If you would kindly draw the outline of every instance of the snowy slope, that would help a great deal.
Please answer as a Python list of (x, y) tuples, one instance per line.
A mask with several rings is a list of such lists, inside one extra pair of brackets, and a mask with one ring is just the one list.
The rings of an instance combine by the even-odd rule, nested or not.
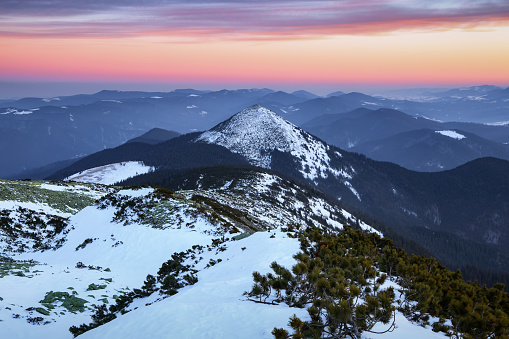
[(305, 317), (306, 313), (304, 309), (294, 310), (284, 305), (270, 306), (249, 302), (242, 294), (252, 286), (252, 271), (268, 272), (270, 261), (277, 260), (288, 266), (292, 265), (293, 259), (288, 253), (296, 253), (298, 249), (298, 241), (286, 237), (277, 231), (277, 237), (271, 238), (272, 233), (260, 232), (245, 239), (229, 244), (228, 249), (219, 256), (223, 261), (210, 268), (199, 272), (197, 284), (185, 288), (177, 294), (158, 303), (132, 311), (123, 317), (84, 334), (82, 338), (133, 338), (144, 336), (155, 338), (173, 337), (182, 338), (272, 338), (271, 332), (274, 326), (286, 327), (289, 317), (295, 313)]
[(151, 166), (145, 166), (142, 162), (130, 161), (129, 162), (125, 162), (110, 164), (89, 169), (72, 175), (64, 179), (66, 181), (73, 181), (89, 183), (94, 183), (111, 185), (129, 178), (146, 173), (154, 169)]
[(256, 219), (257, 223), (264, 225), (268, 228), (274, 224), (284, 227), (299, 225), (303, 227), (311, 226), (318, 227), (325, 225), (333, 229), (342, 229), (344, 224), (358, 224), (362, 229), (382, 235), (381, 233), (343, 209), (307, 192), (302, 187), (290, 182), (286, 181), (275, 175), (266, 173), (256, 173), (249, 177), (228, 182), (222, 187), (198, 192), (217, 201), (242, 211), (251, 218)]
[[(21, 338), (37, 336), (63, 338), (73, 336), (67, 331), (70, 326), (89, 322), (93, 304), (114, 303), (115, 297), (125, 291), (142, 285), (147, 274), (155, 274), (163, 262), (170, 258), (172, 253), (186, 250), (197, 244), (207, 245), (218, 236), (218, 228), (205, 218), (199, 215), (194, 207), (187, 205), (182, 200), (170, 200), (172, 208), (165, 220), (171, 223), (156, 228), (137, 222), (137, 215), (127, 213), (120, 222), (114, 221), (118, 207), (99, 205), (87, 207), (71, 217), (65, 232), (66, 240), (63, 246), (54, 250), (38, 251), (27, 251), (23, 253), (11, 253), (13, 258), (19, 263), (28, 261), (32, 263), (7, 269), (7, 274), (0, 281), (2, 303), (10, 306), (0, 308), (0, 318), (2, 322), (2, 336), (9, 338)], [(49, 291), (72, 293), (86, 302), (83, 312), (73, 312), (62, 306), (60, 302), (55, 302), (54, 309), (49, 310), (50, 314), (46, 316), (31, 308), (43, 307), (40, 302)], [(152, 193), (152, 189), (144, 189), (139, 191), (125, 190), (110, 195), (118, 201), (133, 201), (137, 203), (157, 201)], [(37, 317), (42, 317), (41, 324), (48, 322), (44, 325), (32, 325), (27, 322)], [(90, 284), (105, 285), (102, 289), (89, 290)], [(2, 242), (0, 246), (4, 248), (9, 244)]]
[(14, 253), (40, 251), (60, 245), (65, 237), (62, 232), (67, 226), (70, 217), (87, 206), (94, 205), (96, 200), (114, 190), (108, 186), (68, 183), (49, 183), (33, 181), (22, 181), (16, 182), (0, 180), (0, 245), (0, 254), (9, 256)]
[[(290, 253), (297, 253), (300, 245), (296, 239), (290, 239), (280, 232), (259, 232), (245, 239), (230, 244), (227, 250), (221, 254), (222, 262), (199, 273), (199, 280), (197, 284), (185, 288), (176, 295), (147, 307), (141, 307), (96, 329), (82, 335), (81, 338), (137, 338), (146, 336), (152, 338), (162, 338), (166, 337), (181, 338), (273, 338), (271, 332), (275, 326), (287, 328), (288, 319), (294, 314), (304, 319), (309, 319), (305, 309), (291, 308), (283, 304), (275, 305), (258, 304), (247, 300), (242, 294), (251, 288), (252, 284), (251, 272), (256, 271), (267, 273), (270, 262), (275, 261), (284, 266), (291, 267), (295, 262)], [(385, 335), (367, 334), (362, 338), (412, 338), (416, 339), (437, 338), (445, 338), (443, 334), (434, 333), (429, 328), (423, 328), (411, 323), (398, 312), (397, 316), (397, 328), (392, 332)], [(374, 330), (384, 331), (388, 328), (382, 324)]]
[[(243, 110), (224, 122), (197, 137), (197, 141), (205, 142), (223, 146), (235, 153), (243, 155), (251, 164), (265, 168), (271, 168), (271, 157), (274, 150), (289, 153), (298, 160), (303, 177), (312, 180), (319, 178), (327, 178), (329, 174), (336, 177), (351, 178), (353, 171), (339, 168), (334, 168), (330, 165), (331, 157), (330, 147), (326, 144), (307, 133), (270, 110), (258, 105), (254, 105)], [(340, 157), (340, 154), (333, 153), (335, 157)]]
[[(314, 196), (308, 210), (296, 200), (289, 199), (294, 187), (284, 187), (273, 199), (281, 199), (280, 205), (267, 201), (255, 207), (251, 199), (267, 192), (280, 178), (260, 173), (257, 182), (249, 181), (250, 190), (242, 197), (242, 183), (232, 188), (232, 194), (226, 188), (210, 191), (189, 191), (176, 193), (148, 188), (138, 189), (116, 189), (98, 186), (90, 196), (103, 196), (98, 202), (71, 214), (61, 236), (64, 242), (53, 249), (41, 250), (11, 251), (9, 256), (16, 261), (0, 260), (0, 332), (4, 338), (72, 338), (69, 327), (91, 322), (94, 305), (113, 304), (118, 296), (142, 286), (147, 274), (156, 275), (160, 266), (176, 252), (192, 250), (193, 256), (185, 260), (197, 270), (198, 283), (180, 289), (177, 294), (169, 296), (155, 292), (146, 298), (136, 299), (129, 307), (129, 312), (106, 324), (83, 334), (81, 338), (159, 338), (163, 337), (188, 338), (272, 338), (271, 332), (274, 327), (287, 328), (289, 316), (296, 314), (303, 319), (308, 318), (305, 309), (290, 308), (284, 304), (276, 305), (258, 304), (247, 300), (243, 293), (252, 287), (252, 271), (267, 273), (273, 260), (290, 268), (294, 262), (293, 255), (299, 251), (299, 242), (280, 229), (281, 223), (298, 223), (305, 226), (313, 218), (317, 226), (341, 228), (349, 214)], [(433, 338), (441, 336), (411, 323), (398, 315), (398, 328), (389, 336), (404, 338), (410, 332), (416, 338)], [(70, 196), (87, 188), (91, 191), (93, 186), (67, 184), (29, 183), (38, 189), (53, 188), (52, 192)], [(41, 303), (55, 292), (65, 293), (83, 303), (81, 309), (67, 306), (60, 301)], [(2, 203), (10, 208), (24, 202), (8, 200)], [(35, 210), (45, 204), (33, 202), (24, 206)], [(0, 239), (0, 248), (4, 250), (9, 239)], [(290, 213), (285, 214), (283, 206), (287, 200)], [(209, 200), (194, 201), (201, 196), (207, 196)], [(267, 230), (253, 233), (253, 228)], [(17, 185), (11, 182), (2, 182), (3, 185)], [(233, 206), (227, 203), (236, 200)], [(232, 217), (242, 215), (240, 219)]]

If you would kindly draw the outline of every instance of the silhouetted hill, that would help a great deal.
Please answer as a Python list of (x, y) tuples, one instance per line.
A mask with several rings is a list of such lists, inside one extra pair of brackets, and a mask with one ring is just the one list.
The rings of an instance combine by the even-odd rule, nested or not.
[(154, 128), (140, 136), (127, 141), (127, 143), (136, 142), (146, 143), (151, 144), (155, 144), (172, 139), (181, 135), (180, 133), (174, 131), (170, 131), (159, 128)]
[(321, 97), (319, 96), (304, 90), (298, 90), (291, 93), (292, 95), (303, 98), (309, 100)]
[(398, 134), (382, 139), (366, 142), (351, 148), (352, 151), (361, 153), (376, 160), (393, 162), (411, 170), (422, 171), (440, 171), (454, 168), (475, 159), (489, 156), (509, 160), (509, 146), (481, 138), (473, 134), (458, 130), (447, 130), (437, 131), (426, 129), (422, 129)]
[(283, 106), (288, 105), (293, 105), (310, 99), (299, 96), (287, 93), (282, 91), (277, 92), (271, 93), (257, 100), (257, 104), (263, 105), (270, 104), (279, 104)]
[(80, 172), (84, 170), (109, 164), (127, 161), (141, 161), (149, 166), (153, 166), (160, 169), (183, 169), (219, 165), (239, 165), (248, 164), (243, 158), (238, 155), (232, 153), (223, 147), (214, 145), (193, 143), (189, 141), (195, 138), (197, 134), (195, 133), (175, 138), (161, 143), (155, 144), (141, 143), (139, 142), (127, 143), (112, 149), (108, 149), (92, 154), (49, 176), (48, 179), (57, 180), (61, 180), (73, 174)]
[(302, 128), (330, 143), (342, 148), (350, 148), (366, 142), (386, 138), (400, 133), (423, 129), (438, 130), (454, 130), (458, 129), (470, 133), (475, 134), (479, 137), (500, 143), (504, 143), (509, 142), (509, 125), (499, 126), (473, 123), (451, 122), (441, 122), (413, 116), (397, 110), (383, 108), (375, 110), (364, 108), (360, 108), (349, 112), (334, 114), (328, 114), (319, 116), (301, 125)]

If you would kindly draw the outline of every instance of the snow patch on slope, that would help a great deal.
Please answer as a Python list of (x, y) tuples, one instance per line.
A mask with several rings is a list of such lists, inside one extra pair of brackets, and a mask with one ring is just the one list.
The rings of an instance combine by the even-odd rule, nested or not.
[(438, 133), (451, 138), (459, 140), (466, 138), (465, 136), (456, 132), (452, 130), (444, 130), (440, 131), (435, 131), (435, 133)]
[(0, 201), (0, 211), (5, 210), (14, 211), (20, 208), (29, 210), (37, 212), (43, 214), (55, 215), (60, 216), (66, 218), (71, 216), (73, 214), (69, 213), (63, 212), (57, 209), (51, 207), (45, 203), (24, 202), (14, 201)]
[(359, 201), (361, 201), (361, 198), (359, 194), (356, 189), (352, 186), (350, 182), (346, 181), (342, 182), (349, 188), (352, 193), (356, 196)]
[(18, 115), (24, 115), (31, 114), (35, 111), (39, 110), (39, 108), (30, 109), (26, 110), (21, 110), (21, 111), (15, 108), (7, 108), (5, 112), (1, 113), (0, 114), (3, 115), (11, 114)]
[(231, 151), (243, 155), (253, 165), (265, 168), (270, 168), (273, 151), (287, 152), (298, 159), (301, 168), (299, 170), (305, 178), (312, 180), (319, 178), (327, 178), (330, 173), (336, 177), (351, 178), (350, 174), (341, 169), (332, 168), (330, 164), (331, 159), (328, 154), (329, 146), (287, 121), (269, 109), (256, 105), (244, 110), (210, 130), (201, 134), (196, 141), (201, 141), (226, 147)]
[[(485, 124), (485, 125), (492, 126), (505, 126), (509, 125), (509, 121), (500, 121), (502, 122), (486, 123)], [(508, 98), (507, 100), (509, 100)]]
[(54, 98), (43, 98), (42, 101), (48, 103), (52, 101), (60, 101), (60, 98), (56, 97), (52, 97)]
[(64, 179), (64, 181), (75, 181), (89, 183), (94, 183), (110, 185), (137, 175), (149, 173), (154, 167), (146, 166), (141, 162), (129, 161), (131, 162), (124, 162), (106, 165), (93, 168), (74, 174)]
[[(93, 312), (92, 304), (113, 304), (117, 295), (134, 288), (141, 287), (147, 274), (155, 274), (162, 263), (170, 258), (172, 253), (186, 250), (197, 244), (206, 245), (210, 244), (217, 227), (195, 213), (191, 216), (188, 210), (192, 208), (177, 200), (170, 200), (174, 221), (163, 229), (137, 223), (116, 223), (114, 219), (118, 208), (110, 207), (102, 209), (97, 206), (87, 207), (70, 218), (65, 244), (54, 251), (50, 251), (12, 254), (16, 260), (35, 260), (35, 263), (25, 266), (23, 275), (11, 273), (0, 279), (0, 287), (2, 302), (11, 307), (0, 307), (0, 318), (2, 322), (1, 337), (10, 338), (73, 338), (67, 329), (71, 326), (90, 322), (90, 316)], [(67, 292), (85, 300), (85, 311), (72, 313), (57, 303), (55, 309), (50, 310), (50, 315), (43, 319), (49, 323), (39, 326), (27, 323), (27, 317), (43, 316), (36, 311), (26, 309), (30, 307), (43, 307), (40, 302), (49, 291)], [(144, 189), (140, 190), (122, 190), (116, 196), (121, 199), (126, 196), (131, 197), (142, 197), (154, 190)], [(89, 290), (90, 283), (105, 286), (97, 290)], [(5, 247), (6, 243), (0, 242), (0, 251)], [(77, 263), (84, 263), (83, 269), (78, 267)], [(21, 314), (16, 319), (12, 314)], [(188, 228), (181, 225), (193, 225)], [(250, 273), (246, 278), (251, 279)], [(138, 336), (125, 336), (131, 338)]]

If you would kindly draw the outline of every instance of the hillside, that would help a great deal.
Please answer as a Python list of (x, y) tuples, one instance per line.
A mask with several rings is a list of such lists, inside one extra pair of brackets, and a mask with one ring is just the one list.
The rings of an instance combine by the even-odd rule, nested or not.
[(481, 138), (473, 134), (458, 130), (435, 130), (422, 129), (396, 134), (389, 137), (360, 144), (351, 148), (350, 151), (361, 153), (374, 160), (391, 162), (411, 170), (428, 172), (452, 169), (476, 159), (486, 157), (492, 157), (509, 160), (509, 146)]
[[(2, 253), (0, 287), (2, 304), (8, 306), (1, 308), (2, 334), (10, 338), (39, 337), (73, 338), (71, 332), (83, 338), (135, 338), (141, 335), (159, 337), (168, 333), (180, 337), (207, 338), (238, 338), (239, 331), (249, 337), (272, 338), (275, 327), (293, 331), (287, 320), (295, 314), (304, 321), (312, 321), (308, 306), (300, 308), (280, 302), (252, 302), (253, 272), (269, 273), (272, 261), (288, 268), (298, 263), (293, 255), (302, 250), (327, 254), (315, 238), (318, 231), (344, 238), (346, 248), (352, 246), (348, 260), (353, 260), (365, 241), (378, 243), (377, 248), (390, 248), (390, 241), (369, 232), (372, 228), (311, 192), (299, 197), (298, 187), (273, 175), (258, 173), (234, 189), (194, 190), (174, 193), (166, 190), (149, 188), (123, 188), (98, 185), (52, 182), (0, 182), (10, 188), (1, 192), (2, 207), (9, 205), (10, 212), (20, 205), (32, 214), (42, 207), (45, 216), (36, 223), (11, 214), (7, 218), (15, 218), (15, 229), (23, 230), (16, 238), (28, 240), (13, 242), (4, 223), (1, 229), (0, 246)], [(370, 273), (386, 281), (377, 288), (379, 297), (388, 291), (395, 291), (390, 318), (393, 326), (375, 322), (374, 331), (384, 331), (390, 326), (393, 330), (387, 336), (393, 338), (405, 338), (411, 333), (414, 338), (438, 338), (446, 336), (443, 331), (453, 333), (468, 329), (467, 325), (454, 326), (449, 317), (459, 317), (451, 313), (444, 313), (441, 321), (422, 299), (416, 300), (417, 304), (404, 302), (404, 296), (420, 286), (417, 281), (408, 280), (401, 266), (396, 270), (376, 259)], [(434, 264), (433, 272), (457, 281), (458, 277)], [(91, 198), (79, 206), (62, 203), (78, 196)], [(43, 233), (57, 216), (62, 218), (61, 228)], [(349, 223), (361, 225), (367, 234), (344, 226)], [(42, 248), (36, 244), (43, 237), (49, 239)], [(310, 244), (304, 246), (302, 236), (309, 237)], [(380, 337), (366, 332), (361, 338)], [(363, 300), (356, 299), (355, 307), (362, 307)], [(474, 294), (481, 296), (484, 290), (473, 289)], [(333, 242), (324, 238), (329, 248), (333, 249)], [(400, 252), (396, 257), (411, 261)], [(364, 291), (361, 282), (355, 282)]]
[(368, 142), (380, 140), (403, 133), (425, 129), (434, 130), (461, 130), (485, 139), (499, 143), (509, 142), (509, 126), (503, 125), (457, 122), (443, 122), (422, 117), (409, 115), (406, 111), (384, 108), (373, 109), (369, 108), (361, 108), (338, 114), (324, 114), (299, 125), (308, 132), (321, 138), (325, 141), (336, 146), (346, 149)]
[(156, 144), (140, 143), (136, 142), (132, 143), (127, 143), (112, 149), (108, 149), (95, 153), (83, 158), (47, 177), (48, 179), (57, 180), (62, 180), (77, 173), (94, 168), (111, 164), (131, 161), (142, 162), (147, 166), (173, 169), (177, 169), (199, 167), (210, 165), (246, 165), (247, 161), (241, 157), (230, 152), (222, 147), (215, 145), (199, 145), (188, 142), (197, 136), (194, 134), (189, 134)]
[(49, 98), (27, 98), (3, 103), (0, 109), (0, 121), (2, 128), (0, 135), (0, 148), (4, 160), (0, 169), (0, 178), (11, 178), (22, 171), (43, 166), (54, 162), (83, 156), (109, 148), (116, 147), (155, 128), (175, 131), (181, 133), (207, 129), (222, 121), (239, 110), (255, 103), (261, 98), (275, 91), (267, 89), (241, 89), (216, 91), (176, 90), (171, 92), (103, 91), (94, 94)]
[(88, 183), (97, 183), (101, 184), (112, 185), (120, 181), (139, 175), (152, 171), (153, 167), (146, 166), (141, 162), (130, 162), (114, 163), (89, 169), (76, 173), (64, 179), (64, 181), (74, 181)]
[[(68, 167), (66, 176), (85, 169), (119, 161), (143, 161), (146, 166), (154, 166), (154, 172), (134, 178), (125, 184), (152, 184), (175, 190), (216, 187), (213, 181), (220, 180), (224, 186), (229, 180), (234, 183), (255, 165), (289, 179), (321, 191), (332, 201), (340, 201), (344, 208), (376, 223), (379, 229), (410, 253), (434, 255), (450, 268), (476, 267), (482, 271), (482, 282), (494, 283), (492, 277), (502, 272), (509, 272), (509, 253), (504, 244), (509, 236), (505, 220), (509, 219), (509, 211), (505, 188), (509, 183), (509, 162), (488, 158), (480, 159), (464, 165), (467, 170), (459, 169), (438, 173), (420, 173), (407, 170), (393, 164), (371, 160), (363, 156), (336, 148), (307, 133), (266, 108), (253, 106), (242, 111), (206, 132), (189, 134), (155, 145), (127, 144), (115, 149), (103, 151), (82, 160), (82, 168)], [(135, 159), (127, 151), (134, 147), (149, 147), (138, 152)], [(479, 279), (479, 273), (468, 277)], [(220, 170), (209, 171), (212, 166)]]

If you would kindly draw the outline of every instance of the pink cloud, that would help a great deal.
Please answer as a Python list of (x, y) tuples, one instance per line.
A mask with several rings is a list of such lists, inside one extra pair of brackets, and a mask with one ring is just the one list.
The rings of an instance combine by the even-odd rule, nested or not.
[[(113, 1), (102, 4), (98, 1), (81, 2), (73, 1), (49, 1), (41, 2), (29, 0), (24, 8), (0, 4), (0, 36), (38, 37), (136, 37), (154, 35), (174, 38), (183, 36), (198, 40), (203, 39), (264, 39), (313, 38), (322, 36), (342, 34), (376, 34), (408, 29), (437, 29), (468, 28), (484, 25), (509, 25), (509, 1), (457, 1), (441, 2), (441, 6), (432, 7), (435, 2), (421, 1), (273, 1), (224, 1), (220, 2), (190, 1), (145, 1), (142, 7), (135, 1)], [(49, 3), (45, 8), (41, 3)]]

